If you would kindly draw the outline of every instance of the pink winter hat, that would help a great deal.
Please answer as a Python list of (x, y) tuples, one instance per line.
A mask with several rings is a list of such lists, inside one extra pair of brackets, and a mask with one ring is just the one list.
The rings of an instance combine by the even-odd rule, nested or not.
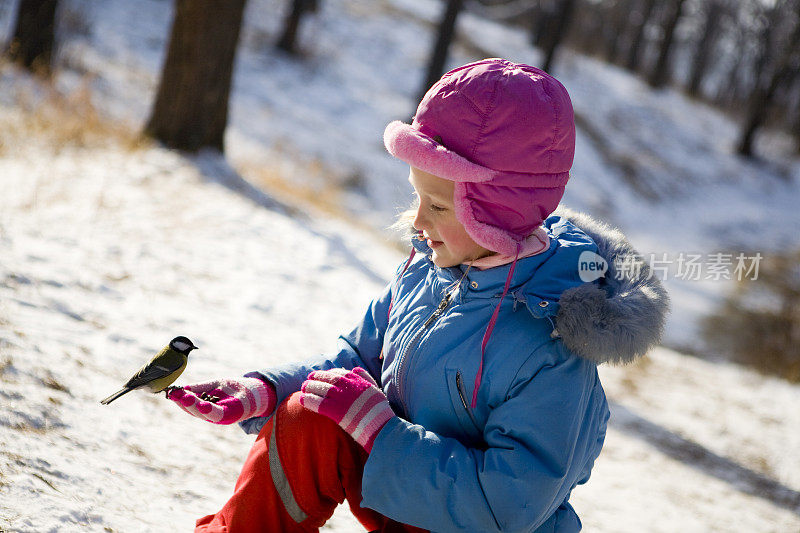
[(455, 182), (454, 203), (457, 217), (474, 241), (490, 250), (514, 256), (521, 244), (557, 206), (563, 195), (574, 157), (575, 135), (574, 115), (569, 95), (561, 83), (544, 71), (531, 66), (495, 58), (464, 65), (447, 73), (424, 95), (411, 125), (396, 121), (389, 124), (384, 133), (384, 145), (392, 155), (421, 170)]

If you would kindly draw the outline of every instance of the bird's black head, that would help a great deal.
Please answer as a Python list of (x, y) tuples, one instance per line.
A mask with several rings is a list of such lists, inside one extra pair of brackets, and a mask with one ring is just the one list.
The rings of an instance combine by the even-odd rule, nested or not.
[(187, 337), (183, 336), (178, 336), (171, 340), (169, 346), (174, 350), (180, 353), (188, 356), (191, 350), (198, 348)]

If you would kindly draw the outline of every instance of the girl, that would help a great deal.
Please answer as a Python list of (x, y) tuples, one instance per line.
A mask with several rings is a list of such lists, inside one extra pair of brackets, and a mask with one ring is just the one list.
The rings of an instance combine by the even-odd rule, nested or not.
[(568, 501), (573, 487), (587, 481), (603, 443), (610, 411), (595, 366), (605, 361), (627, 362), (643, 354), (659, 340), (668, 304), (665, 291), (620, 234), (583, 216), (562, 211), (550, 217), (563, 195), (573, 158), (575, 138), (573, 111), (566, 89), (540, 69), (495, 58), (462, 66), (444, 75), (423, 98), (411, 125), (393, 121), (383, 135), (388, 152), (411, 165), (409, 179), (416, 192), (413, 250), (385, 290), (370, 305), (360, 324), (341, 338), (338, 354), (251, 373), (245, 377), (191, 385), (168, 396), (191, 414), (216, 423), (241, 422), (246, 432), (259, 433), (231, 498), (218, 513), (198, 520), (197, 531), (316, 531), (345, 499), (367, 531), (572, 532), (581, 530), (581, 522)]

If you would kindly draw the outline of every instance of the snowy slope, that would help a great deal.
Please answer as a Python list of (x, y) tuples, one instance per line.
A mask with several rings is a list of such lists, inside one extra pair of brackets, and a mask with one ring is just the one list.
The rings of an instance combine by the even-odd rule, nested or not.
[[(241, 180), (280, 180), (358, 216), (358, 222), (382, 230), (408, 198), (407, 168), (387, 156), (380, 140), (386, 122), (411, 115), (439, 4), (433, 0), (326, 0), (302, 29), (306, 57), (300, 62), (272, 51), (286, 1), (250, 0), (238, 58), (227, 141), (229, 164), (210, 154), (188, 159), (153, 147), (131, 148), (131, 140), (111, 127), (85, 139), (79, 129), (64, 136), (62, 115), (42, 119), (49, 93), (7, 66), (0, 66), (0, 531), (185, 531), (196, 517), (217, 509), (227, 498), (252, 438), (236, 430), (195, 421), (161, 398), (135, 392), (105, 408), (97, 404), (175, 334), (186, 334), (200, 346), (181, 382), (231, 375), (331, 348), (338, 333), (351, 325), (403, 256), (389, 242), (355, 225), (280, 203)], [(800, 431), (800, 388), (729, 365), (708, 363), (661, 348), (634, 368), (601, 368), (614, 413), (606, 445), (589, 485), (576, 489), (572, 499), (588, 531), (799, 531), (800, 523)], [(567, 53), (555, 72), (571, 92), (579, 120), (578, 151), (565, 202), (619, 224), (642, 252), (707, 252), (725, 248), (771, 250), (797, 245), (799, 160), (781, 156), (776, 144), (762, 144), (774, 157), (774, 163), (749, 163), (729, 154), (737, 128), (729, 119), (670, 90), (654, 93), (622, 71)], [(166, 44), (173, 3), (163, 0), (69, 0), (61, 5), (87, 22), (66, 27), (55, 86), (81, 103), (85, 98), (125, 128), (137, 130), (147, 117)], [(535, 63), (538, 55), (522, 34), (466, 15), (460, 21), (462, 39), (451, 56), (451, 66), (490, 54)], [(671, 345), (696, 343), (694, 324), (726, 290), (726, 283), (668, 280), (674, 304), (668, 335)], [(358, 531), (352, 517), (342, 509), (330, 524), (332, 532)], [(0, 3), (0, 40), (7, 36), (12, 2)], [(656, 194), (659, 200), (645, 200), (640, 191)], [(331, 182), (342, 191), (330, 197)]]
[[(156, 147), (131, 148), (113, 138), (55, 145), (45, 130), (33, 136), (20, 109), (2, 106), (0, 112), (3, 151), (0, 165), (0, 530), (17, 532), (74, 531), (162, 532), (190, 530), (193, 519), (216, 510), (228, 496), (252, 439), (235, 427), (219, 427), (191, 418), (162, 398), (135, 391), (107, 407), (98, 403), (175, 334), (186, 334), (200, 346), (180, 382), (227, 376), (332, 348), (337, 334), (357, 320), (366, 304), (390, 276), (403, 255), (373, 236), (336, 219), (303, 214), (246, 189), (225, 163), (210, 154), (188, 159)], [(575, 490), (572, 500), (588, 531), (797, 531), (800, 527), (800, 413), (800, 388), (728, 365), (714, 365), (661, 348), (638, 366), (601, 369), (614, 412), (605, 450), (588, 485)], [(326, 529), (342, 533), (360, 530), (342, 507)], [(6, 67), (4, 80), (20, 79)]]
[[(134, 393), (105, 408), (97, 401), (120, 386), (136, 368), (175, 335), (186, 334), (200, 346), (184, 375), (184, 383), (220, 376), (235, 376), (270, 363), (331, 348), (338, 332), (352, 324), (395, 266), (396, 252), (331, 220), (301, 221), (263, 207), (203, 175), (192, 162), (163, 150), (127, 151), (118, 147), (86, 150), (64, 146), (56, 152), (35, 146), (9, 145), (0, 166), (0, 399), (0, 529), (27, 531), (147, 531), (188, 530), (194, 518), (217, 509), (231, 491), (239, 467), (252, 440), (237, 428), (221, 428), (190, 418), (163, 399)], [(220, 162), (206, 157), (198, 166), (219, 172)]]
[[(675, 274), (680, 253), (708, 255), (720, 251), (764, 253), (797, 246), (796, 230), (800, 225), (800, 159), (781, 155), (785, 142), (774, 136), (763, 136), (759, 150), (770, 154), (770, 162), (751, 162), (731, 154), (739, 126), (731, 119), (672, 90), (653, 92), (637, 78), (614, 67), (564, 51), (554, 71), (571, 93), (579, 124), (576, 157), (565, 204), (594, 214), (621, 228), (641, 252), (669, 260), (668, 286), (674, 297), (675, 310), (668, 322), (666, 343), (703, 351), (696, 324), (732, 288), (726, 280), (684, 280)], [(234, 168), (255, 182), (263, 179), (263, 168), (278, 168), (285, 179), (321, 194), (333, 185), (343, 189), (343, 207), (380, 231), (407, 199), (406, 167), (386, 156), (381, 140), (384, 126), (392, 119), (408, 119), (412, 113), (441, 7), (439, 0), (325, 0), (318, 11), (304, 19), (299, 38), (304, 54), (299, 60), (273, 50), (288, 3), (281, 0), (251, 0), (248, 4), (236, 66), (227, 141), (227, 153)], [(163, 0), (71, 0), (63, 5), (73, 22), (63, 26), (57, 87), (68, 93), (90, 87), (94, 105), (136, 130), (148, 117), (165, 52), (172, 14), (171, 3)], [(536, 64), (541, 54), (529, 45), (526, 34), (464, 13), (459, 20), (459, 39), (449, 58), (449, 67), (490, 55)], [(0, 38), (8, 33), (10, 8), (0, 12)]]

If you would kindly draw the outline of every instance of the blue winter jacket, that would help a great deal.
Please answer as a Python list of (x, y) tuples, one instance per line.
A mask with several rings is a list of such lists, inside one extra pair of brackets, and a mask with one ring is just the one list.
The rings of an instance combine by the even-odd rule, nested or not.
[[(401, 522), (437, 532), (569, 532), (581, 530), (581, 522), (568, 501), (573, 487), (587, 481), (604, 440), (610, 411), (595, 366), (604, 361), (626, 361), (644, 353), (660, 336), (667, 305), (666, 293), (621, 235), (583, 215), (562, 211), (544, 221), (551, 240), (547, 252), (519, 260), (485, 352), (476, 408), (469, 408), (481, 357), (481, 341), (509, 273), (510, 265), (464, 273), (466, 267), (439, 268), (432, 264), (425, 241), (415, 240), (418, 256), (370, 305), (362, 321), (349, 333), (340, 337), (338, 353), (252, 373), (275, 384), (279, 402), (298, 390), (309, 372), (319, 369), (364, 367), (380, 383), (397, 415), (379, 432), (363, 471), (363, 505)], [(586, 260), (599, 257), (607, 262), (605, 277), (584, 284), (579, 272), (588, 273)], [(247, 432), (258, 433), (267, 418), (255, 418), (241, 423)], [(640, 268), (619, 267), (632, 262)]]

